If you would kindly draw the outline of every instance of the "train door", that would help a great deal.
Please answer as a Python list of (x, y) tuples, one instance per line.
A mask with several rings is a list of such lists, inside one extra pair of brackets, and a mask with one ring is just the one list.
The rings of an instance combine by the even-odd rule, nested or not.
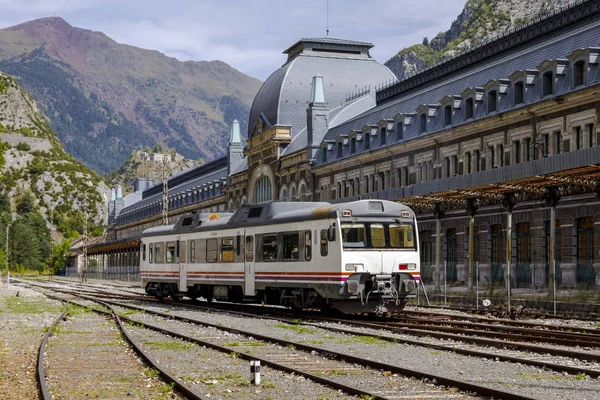
[(179, 292), (187, 292), (187, 248), (185, 240), (178, 240), (178, 244), (179, 272)]
[(244, 268), (244, 296), (255, 296), (255, 274), (254, 235), (248, 234), (246, 231), (245, 238), (245, 245)]

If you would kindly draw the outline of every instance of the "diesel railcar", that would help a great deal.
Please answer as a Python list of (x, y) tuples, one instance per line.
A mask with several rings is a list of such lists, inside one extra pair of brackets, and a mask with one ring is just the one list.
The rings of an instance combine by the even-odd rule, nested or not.
[(414, 212), (404, 205), (382, 200), (362, 200), (339, 204), (316, 202), (269, 202), (243, 206), (234, 213), (191, 214), (183, 217), (174, 225), (158, 226), (145, 230), (142, 234), (140, 275), (147, 293), (158, 298), (170, 296), (176, 299), (182, 297), (214, 299), (236, 302), (252, 301), (298, 308), (335, 308), (345, 312), (381, 312), (402, 310), (409, 296), (414, 295), (420, 276), (417, 221)]

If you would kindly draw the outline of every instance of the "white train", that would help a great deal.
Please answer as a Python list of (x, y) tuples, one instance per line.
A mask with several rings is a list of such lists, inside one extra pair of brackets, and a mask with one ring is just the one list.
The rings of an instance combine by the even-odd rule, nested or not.
[(393, 202), (378, 200), (362, 200), (340, 204), (305, 202), (271, 202), (243, 206), (234, 214), (219, 213), (185, 215), (174, 225), (153, 227), (144, 231), (142, 237), (140, 274), (147, 293), (161, 299), (168, 296), (226, 300), (236, 302), (253, 301), (299, 308), (336, 308), (342, 311), (384, 312), (402, 310), (407, 298), (415, 292), (420, 275), (417, 222), (414, 213), (406, 206)]

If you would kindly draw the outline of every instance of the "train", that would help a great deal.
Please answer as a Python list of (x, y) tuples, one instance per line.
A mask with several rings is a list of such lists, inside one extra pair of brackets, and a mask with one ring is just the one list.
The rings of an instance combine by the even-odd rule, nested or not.
[(170, 297), (176, 300), (184, 297), (235, 302), (254, 302), (300, 309), (333, 309), (349, 313), (356, 312), (379, 313), (401, 311), (410, 297), (415, 295), (420, 277), (419, 243), (416, 216), (410, 208), (398, 203), (382, 200), (359, 200), (337, 204), (322, 202), (269, 202), (241, 206), (235, 213), (201, 213), (185, 214), (176, 224), (151, 227), (143, 232), (140, 244), (140, 276), (146, 293), (159, 299)]

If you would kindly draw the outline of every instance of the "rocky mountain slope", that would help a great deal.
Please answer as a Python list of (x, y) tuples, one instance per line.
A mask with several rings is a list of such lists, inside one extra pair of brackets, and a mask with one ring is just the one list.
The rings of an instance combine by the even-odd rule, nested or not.
[[(146, 178), (151, 180), (155, 184), (163, 181), (163, 163), (150, 160), (150, 155), (154, 153), (164, 154), (165, 152), (159, 149), (155, 149), (145, 148), (145, 149), (134, 151), (126, 161), (117, 169), (107, 174), (102, 177), (103, 180), (111, 189), (121, 184), (124, 195), (134, 192), (134, 184), (137, 178)], [(187, 159), (177, 153), (174, 158), (169, 161), (166, 166), (169, 176), (176, 175), (184, 171), (202, 164), (205, 160), (201, 159), (197, 160)]]
[(108, 195), (108, 188), (95, 173), (91, 172), (64, 150), (53, 130), (46, 124), (36, 104), (31, 96), (20, 88), (16, 81), (4, 73), (0, 71), (0, 196), (10, 203), (2, 205), (8, 210), (12, 210), (14, 220), (18, 213), (17, 204), (27, 198), (27, 208), (38, 210), (45, 220), (47, 225), (65, 233), (70, 230), (82, 230), (84, 210), (91, 226), (105, 224)]
[[(547, 10), (557, 9), (561, 4), (561, 0), (467, 0), (462, 12), (452, 24), (448, 31), (439, 33), (434, 39), (424, 38), (423, 42), (403, 49), (385, 63), (401, 80), (408, 73), (413, 73), (442, 56), (447, 56), (462, 48), (467, 48), (483, 38), (497, 35), (507, 29), (539, 15), (540, 11), (545, 14)], [(566, 0), (562, 2), (566, 6)]]
[(126, 160), (133, 150), (159, 143), (165, 147), (174, 148), (187, 158), (196, 159), (202, 157), (212, 158), (223, 155), (229, 131), (228, 124), (234, 119), (246, 121), (251, 103), (260, 86), (260, 81), (245, 75), (220, 61), (181, 62), (155, 51), (119, 44), (102, 33), (73, 27), (61, 18), (53, 17), (36, 20), (0, 30), (0, 69), (12, 75), (36, 100), (68, 152), (100, 174), (116, 169)]

